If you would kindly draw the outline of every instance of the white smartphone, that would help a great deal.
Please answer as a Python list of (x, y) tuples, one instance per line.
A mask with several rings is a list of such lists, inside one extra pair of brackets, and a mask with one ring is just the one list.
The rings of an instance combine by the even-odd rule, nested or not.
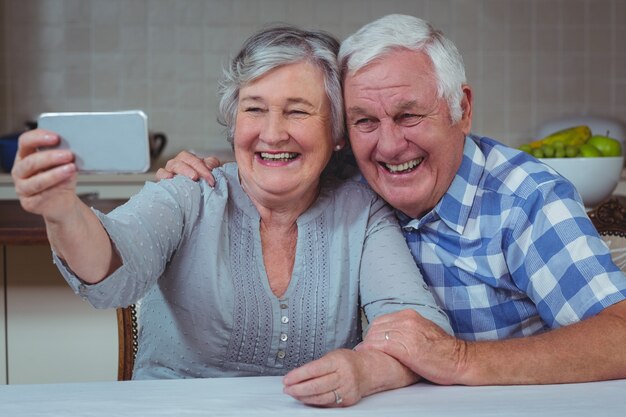
[(149, 141), (148, 137), (147, 116), (141, 110), (132, 110), (116, 112), (86, 112), (42, 113), (38, 119), (38, 127), (47, 130), (57, 133), (61, 139), (57, 149), (69, 149), (74, 153), (77, 169), (82, 172), (97, 173), (135, 173), (146, 172), (150, 166)]

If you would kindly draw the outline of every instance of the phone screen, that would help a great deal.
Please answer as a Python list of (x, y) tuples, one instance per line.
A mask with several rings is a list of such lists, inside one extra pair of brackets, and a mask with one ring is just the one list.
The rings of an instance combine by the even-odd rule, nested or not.
[(75, 154), (75, 162), (78, 170), (83, 172), (104, 173), (133, 173), (146, 172), (150, 166), (150, 162), (147, 117), (143, 111), (136, 110), (118, 112), (52, 113), (42, 113), (38, 119), (38, 127), (47, 130), (57, 133), (61, 139), (58, 149), (69, 149)]

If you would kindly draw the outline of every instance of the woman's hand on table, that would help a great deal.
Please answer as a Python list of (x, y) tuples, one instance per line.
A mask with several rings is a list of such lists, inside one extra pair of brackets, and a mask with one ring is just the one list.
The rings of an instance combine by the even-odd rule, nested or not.
[(60, 139), (58, 135), (52, 132), (41, 129), (36, 129), (23, 133), (18, 140), (18, 148), (14, 165), (11, 172), (16, 192), (22, 206), (26, 211), (44, 216), (48, 220), (57, 220), (65, 215), (70, 204), (77, 199), (76, 194), (77, 169), (74, 163), (74, 155), (70, 150), (56, 149), (41, 149), (57, 145)]
[(158, 180), (173, 178), (176, 175), (182, 175), (196, 181), (201, 178), (205, 179), (210, 186), (215, 186), (215, 180), (212, 174), (212, 170), (222, 165), (218, 158), (210, 156), (203, 159), (188, 151), (181, 151), (172, 159), (168, 160), (164, 168), (159, 168), (155, 175)]
[(356, 404), (361, 398), (374, 393), (409, 385), (417, 381), (418, 377), (407, 368), (391, 357), (381, 352), (373, 350), (365, 350), (360, 352), (344, 349), (340, 349), (331, 352), (319, 359), (311, 362), (291, 371), (283, 378), (284, 392), (297, 400), (309, 405), (329, 407), (344, 407)]

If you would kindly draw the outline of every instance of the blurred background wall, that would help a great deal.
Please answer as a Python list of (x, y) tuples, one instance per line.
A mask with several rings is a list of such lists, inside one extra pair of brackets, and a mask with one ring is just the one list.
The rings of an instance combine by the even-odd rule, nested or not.
[(172, 155), (182, 148), (214, 152), (228, 148), (216, 119), (216, 84), (222, 66), (252, 32), (269, 23), (283, 22), (330, 31), (342, 40), (365, 23), (388, 13), (412, 14), (429, 20), (457, 44), (465, 60), (468, 79), (474, 90), (474, 132), (494, 137), (511, 145), (517, 145), (534, 136), (540, 124), (557, 116), (596, 115), (614, 117), (626, 123), (626, 0), (255, 0), (0, 0), (0, 135), (20, 128), (43, 111), (97, 111), (139, 108), (147, 112), (151, 131), (164, 131), (170, 139), (164, 156)]

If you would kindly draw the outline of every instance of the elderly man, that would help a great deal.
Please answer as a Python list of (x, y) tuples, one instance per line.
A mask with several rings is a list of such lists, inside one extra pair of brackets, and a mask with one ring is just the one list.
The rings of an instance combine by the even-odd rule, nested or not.
[[(361, 172), (371, 187), (396, 209), (410, 250), (441, 307), (448, 313), (456, 338), (449, 335), (414, 312), (404, 311), (374, 320), (360, 349), (375, 347), (391, 355), (423, 377), (440, 384), (545, 384), (626, 378), (626, 277), (611, 261), (610, 254), (591, 223), (573, 186), (531, 157), (491, 139), (471, 135), (472, 91), (466, 82), (462, 59), (454, 45), (427, 22), (410, 16), (390, 15), (368, 24), (344, 41), (338, 57), (344, 69), (344, 100), (350, 143)], [(207, 168), (187, 156), (167, 169), (188, 175), (206, 175)]]

